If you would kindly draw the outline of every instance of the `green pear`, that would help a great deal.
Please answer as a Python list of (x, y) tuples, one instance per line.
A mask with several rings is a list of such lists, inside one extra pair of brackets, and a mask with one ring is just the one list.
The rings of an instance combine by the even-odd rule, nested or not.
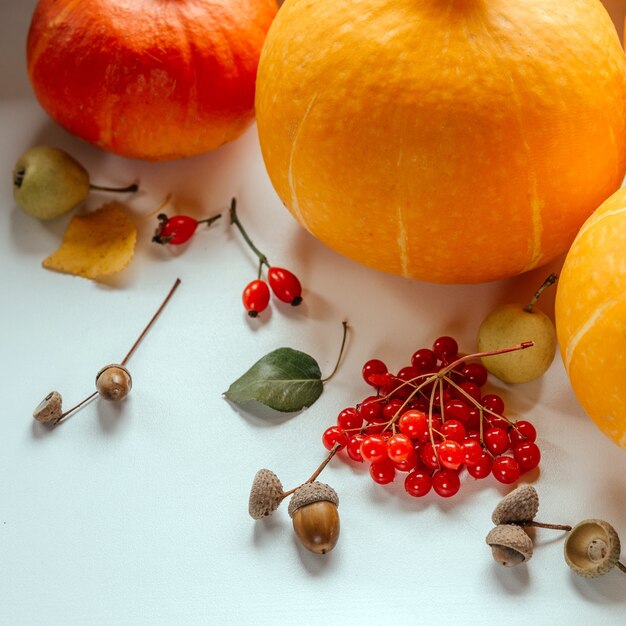
[(26, 151), (16, 162), (13, 173), (13, 186), (14, 198), (19, 207), (28, 214), (43, 220), (52, 219), (70, 211), (83, 202), (90, 192), (89, 174), (81, 164), (63, 150), (46, 146), (37, 146)]
[(132, 184), (123, 188), (104, 187), (91, 184), (89, 174), (81, 164), (63, 150), (47, 146), (37, 146), (26, 151), (16, 162), (13, 173), (13, 192), (16, 203), (26, 213), (42, 220), (52, 219), (70, 211), (75, 208), (86, 199), (91, 190), (111, 192), (136, 192), (139, 186)]
[(531, 347), (523, 350), (482, 358), (482, 363), (490, 373), (507, 383), (523, 383), (532, 381), (544, 374), (550, 366), (555, 356), (557, 341), (554, 323), (547, 315), (534, 306), (543, 289), (557, 281), (556, 275), (551, 274), (538, 291), (529, 305), (511, 304), (501, 305), (492, 311), (484, 320), (479, 328), (477, 341), (479, 352), (486, 352), (529, 341), (535, 344)]

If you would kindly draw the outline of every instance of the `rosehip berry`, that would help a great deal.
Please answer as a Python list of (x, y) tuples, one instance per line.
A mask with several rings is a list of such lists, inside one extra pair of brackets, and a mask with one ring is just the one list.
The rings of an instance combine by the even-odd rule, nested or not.
[(428, 373), (434, 370), (436, 365), (437, 359), (433, 351), (427, 348), (423, 348), (416, 351), (411, 358), (411, 364), (413, 368), (418, 371), (419, 374)]
[(363, 460), (372, 463), (387, 459), (387, 445), (385, 440), (381, 435), (373, 434), (375, 435), (370, 435), (365, 438), (361, 445), (360, 452)]
[(484, 443), (488, 450), (494, 455), (499, 455), (506, 451), (510, 446), (510, 441), (507, 433), (503, 428), (493, 427), (487, 430), (484, 434)]
[(511, 484), (519, 479), (521, 472), (520, 465), (514, 458), (507, 456), (501, 456), (496, 458), (493, 464), (492, 472), (496, 480), (504, 484)]
[(270, 293), (266, 282), (260, 279), (257, 279), (250, 282), (245, 288), (242, 295), (243, 304), (250, 317), (257, 317), (259, 313), (266, 309), (269, 303)]
[(410, 495), (414, 497), (423, 497), (430, 491), (432, 484), (430, 471), (421, 469), (416, 469), (407, 475), (404, 483), (405, 491)]
[(362, 416), (358, 414), (355, 408), (349, 407), (340, 412), (337, 419), (337, 426), (342, 430), (357, 430), (361, 428), (363, 424), (363, 420)]
[(390, 437), (387, 442), (387, 453), (389, 458), (394, 462), (402, 462), (407, 460), (414, 451), (414, 448), (410, 438), (404, 434), (397, 434)]
[(448, 419), (442, 425), (439, 430), (446, 439), (458, 442), (462, 442), (466, 436), (466, 429), (460, 421), (453, 419)]
[(531, 443), (536, 441), (537, 434), (533, 425), (529, 422), (524, 420), (520, 420), (510, 427), (509, 434), (512, 446), (519, 443), (526, 442)]
[(390, 459), (386, 458), (382, 460), (372, 463), (369, 469), (372, 479), (379, 484), (387, 484), (393, 481), (395, 477), (395, 469), (393, 464)]
[(411, 439), (416, 439), (422, 441), (426, 441), (429, 435), (428, 430), (428, 417), (421, 411), (411, 409), (402, 414), (398, 421), (398, 427), (400, 431)]
[(360, 449), (362, 444), (366, 437), (365, 435), (359, 433), (352, 436), (349, 440), (346, 449), (349, 458), (357, 462), (363, 462), (364, 460), (361, 454)]
[(488, 453), (483, 450), (481, 454), (480, 460), (472, 465), (467, 465), (467, 470), (470, 475), (476, 479), (483, 479), (490, 475), (493, 465), (493, 458)]
[(435, 472), (432, 478), (432, 487), (435, 492), (442, 497), (450, 497), (454, 495), (459, 491), (460, 485), (460, 481), (458, 473), (456, 471), (449, 469), (444, 469)]
[(379, 376), (387, 373), (388, 371), (387, 367), (385, 363), (378, 359), (370, 359), (363, 365), (362, 372), (362, 376), (365, 382), (375, 387), (380, 386), (380, 382), (372, 382), (371, 377), (374, 376)]
[(283, 268), (275, 267), (270, 267), (268, 271), (268, 280), (271, 288), (276, 297), (282, 301), (295, 306), (299, 305), (302, 301), (302, 290), (301, 285), (297, 277), (291, 272)]
[(207, 219), (199, 220), (189, 216), (180, 215), (169, 218), (164, 214), (158, 214), (159, 224), (151, 241), (161, 244), (174, 244), (174, 245), (186, 243), (194, 234), (199, 224), (204, 223), (210, 224), (221, 216), (217, 215)]
[(533, 442), (519, 443), (513, 450), (513, 454), (515, 459), (518, 463), (522, 472), (530, 471), (539, 465), (541, 457), (540, 451), (537, 445)]
[(348, 442), (348, 437), (341, 429), (336, 426), (333, 426), (326, 429), (323, 434), (322, 439), (323, 445), (329, 450), (333, 448), (336, 444), (340, 444), (340, 449), (346, 446)]
[(464, 462), (464, 454), (462, 446), (457, 441), (444, 441), (438, 445), (439, 460), (442, 466), (449, 469), (457, 469)]
[(487, 382), (488, 376), (488, 371), (482, 364), (473, 362), (465, 364), (462, 370), (462, 374), (468, 382), (475, 383), (478, 387), (482, 387)]

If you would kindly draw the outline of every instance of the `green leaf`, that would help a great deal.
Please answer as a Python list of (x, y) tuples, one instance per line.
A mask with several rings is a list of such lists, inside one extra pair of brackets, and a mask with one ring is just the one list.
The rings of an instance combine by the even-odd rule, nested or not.
[(230, 400), (239, 404), (256, 401), (280, 412), (295, 412), (312, 405), (319, 397), (324, 389), (319, 365), (312, 357), (300, 351), (289, 348), (279, 348), (265, 355), (237, 380), (231, 384), (225, 395)]

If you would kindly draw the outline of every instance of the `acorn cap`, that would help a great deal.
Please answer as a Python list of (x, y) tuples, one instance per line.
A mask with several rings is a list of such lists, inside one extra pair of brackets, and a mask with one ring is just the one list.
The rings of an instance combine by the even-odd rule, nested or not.
[(494, 524), (506, 524), (514, 522), (523, 522), (532, 521), (537, 513), (539, 505), (538, 495), (534, 487), (530, 485), (520, 485), (501, 500), (492, 513), (492, 520)]
[(491, 530), (486, 537), (486, 542), (492, 549), (492, 553), (495, 560), (502, 565), (507, 566), (513, 566), (529, 560), (532, 556), (533, 552), (533, 542), (520, 526), (509, 524), (500, 524)]
[(337, 493), (333, 488), (326, 484), (318, 482), (306, 483), (299, 488), (293, 495), (289, 503), (288, 510), (289, 515), (293, 518), (293, 516), (298, 509), (309, 504), (320, 501), (329, 501), (338, 507), (339, 501)]
[(579, 575), (585, 577), (595, 577), (603, 575), (612, 569), (617, 563), (620, 557), (620, 541), (616, 531), (610, 524), (602, 520), (590, 519), (581, 522), (573, 528), (566, 539), (564, 547), (564, 556), (569, 567)]
[(62, 397), (60, 393), (56, 391), (52, 391), (45, 397), (35, 409), (32, 416), (38, 421), (44, 423), (56, 422), (62, 416)]
[(273, 513), (279, 506), (283, 498), (283, 487), (281, 482), (275, 473), (267, 469), (261, 469), (256, 474), (254, 478), (250, 493), (248, 510), (251, 517), (256, 520), (263, 518)]

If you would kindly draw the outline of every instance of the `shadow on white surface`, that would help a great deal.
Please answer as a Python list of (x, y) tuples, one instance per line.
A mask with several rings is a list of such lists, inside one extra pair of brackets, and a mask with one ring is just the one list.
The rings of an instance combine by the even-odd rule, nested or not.
[[(570, 572), (570, 580), (573, 587), (586, 601), (604, 605), (610, 604), (615, 605), (626, 605), (625, 581), (626, 577), (625, 574), (615, 569), (600, 577), (588, 579), (579, 576), (573, 572)], [(563, 567), (567, 567), (563, 559)]]
[[(529, 588), (531, 580), (529, 569), (532, 564), (523, 564), (513, 567), (505, 567), (498, 564), (492, 560), (490, 564), (488, 573), (493, 587), (510, 596), (518, 596), (527, 592)], [(490, 550), (489, 546), (485, 546), (488, 554)]]

